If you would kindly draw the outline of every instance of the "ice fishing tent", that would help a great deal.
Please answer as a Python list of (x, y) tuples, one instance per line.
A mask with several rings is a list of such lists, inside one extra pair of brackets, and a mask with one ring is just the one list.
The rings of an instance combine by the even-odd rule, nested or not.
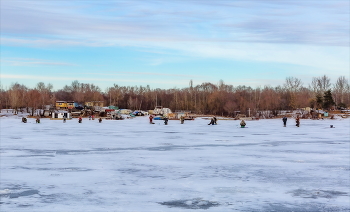
[(128, 114), (132, 113), (132, 110), (128, 109), (120, 109), (120, 113), (123, 114)]
[(164, 115), (168, 116), (167, 115), (172, 113), (171, 109), (167, 108), (163, 108), (162, 106), (156, 106), (154, 110), (153, 109), (153, 114), (156, 115)]
[(52, 115), (52, 119), (63, 119), (65, 117), (68, 119), (72, 119), (72, 117), (71, 113), (70, 113), (66, 111), (55, 111), (57, 112), (53, 112)]

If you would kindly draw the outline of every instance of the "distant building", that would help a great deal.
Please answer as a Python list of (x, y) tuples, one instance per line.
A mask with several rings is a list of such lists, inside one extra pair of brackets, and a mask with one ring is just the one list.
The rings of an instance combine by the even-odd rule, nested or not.
[(52, 113), (52, 118), (50, 119), (64, 119), (62, 118), (66, 117), (66, 119), (72, 119), (72, 117), (71, 113), (70, 113), (66, 111), (57, 111)]
[(104, 101), (88, 101), (90, 102), (85, 102), (85, 106), (92, 107), (98, 106), (99, 107), (104, 107)]
[(155, 115), (163, 115), (167, 116), (167, 115), (172, 113), (172, 111), (168, 108), (164, 108), (161, 106), (156, 106), (154, 110), (153, 111), (149, 111), (151, 112)]
[(73, 101), (56, 101), (56, 109), (73, 109), (75, 107), (76, 103)]

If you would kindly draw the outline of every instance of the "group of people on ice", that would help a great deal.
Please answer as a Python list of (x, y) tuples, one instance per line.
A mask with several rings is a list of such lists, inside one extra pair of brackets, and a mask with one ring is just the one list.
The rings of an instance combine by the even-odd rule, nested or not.
[[(217, 125), (217, 119), (214, 115), (210, 120), (210, 123), (207, 125)], [(296, 126), (299, 127), (300, 125), (300, 118), (298, 115), (296, 118)], [(240, 123), (241, 128), (245, 128), (246, 124), (246, 122), (242, 119)], [(282, 119), (284, 126), (285, 128), (287, 123), (287, 118), (285, 115)], [(164, 120), (164, 124), (167, 125), (168, 123), (169, 118), (165, 116), (165, 117), (161, 118)], [(154, 124), (153, 120), (154, 116), (150, 115), (149, 118), (149, 122), (150, 124)], [(182, 115), (180, 118), (181, 124), (185, 124), (184, 123), (185, 118)]]
[[(299, 127), (300, 125), (300, 119), (299, 114), (296, 118), (296, 126)], [(287, 123), (287, 118), (285, 115), (282, 119), (284, 126), (285, 128)]]
[[(164, 120), (164, 124), (167, 125), (168, 125), (169, 118), (166, 116), (165, 116), (161, 118), (163, 119), (161, 120)], [(149, 117), (149, 123), (151, 124), (155, 124), (153, 121), (154, 117), (155, 116), (151, 115)]]
[[(207, 125), (217, 125), (217, 118), (214, 116), (210, 119), (210, 123)], [(300, 119), (299, 114), (295, 119), (297, 128), (298, 127), (300, 127)], [(285, 115), (282, 119), (283, 123), (283, 126), (286, 127), (288, 118)], [(168, 125), (169, 118), (165, 116), (161, 118), (164, 120), (164, 124), (167, 125)], [(240, 124), (241, 128), (245, 128), (246, 124), (247, 123), (243, 120), (241, 120)], [(150, 124), (154, 124), (153, 120), (155, 116), (151, 115), (149, 117), (149, 122)], [(180, 119), (181, 124), (184, 124), (185, 118), (184, 116), (181, 116)], [(27, 119), (26, 117), (22, 117), (22, 121), (23, 123), (27, 123)], [(36, 123), (40, 123), (40, 117), (37, 117), (36, 119)], [(79, 123), (82, 123), (82, 117), (79, 117), (78, 120)], [(94, 120), (94, 117), (90, 115), (89, 120)], [(63, 122), (65, 123), (67, 119), (66, 117), (63, 117)], [(102, 118), (101, 117), (98, 120), (100, 124), (102, 122)], [(334, 128), (332, 124), (330, 128)]]
[[(89, 116), (89, 120), (94, 120), (94, 116)], [(82, 123), (82, 117), (79, 117), (78, 122), (81, 123)], [(102, 118), (101, 117), (98, 119), (99, 123), (103, 122), (102, 121)], [(64, 121), (65, 123), (65, 118)]]
[[(162, 119), (163, 121), (164, 119), (164, 124), (167, 125), (168, 125), (169, 118), (167, 116), (163, 116)], [(153, 121), (154, 117), (155, 116), (151, 115), (149, 117), (149, 123), (151, 124), (155, 124)], [(180, 119), (181, 124), (184, 124), (185, 118), (184, 116), (181, 116)]]
[[(22, 117), (22, 121), (23, 123), (27, 123), (27, 119), (26, 117)], [(67, 118), (65, 115), (63, 118), (63, 123), (66, 123)], [(37, 117), (36, 119), (36, 123), (40, 123), (40, 117)], [(82, 123), (82, 117), (79, 117), (78, 119), (78, 123)], [(99, 123), (103, 122), (102, 121), (102, 118), (101, 117), (98, 119)], [(94, 120), (94, 118), (89, 117), (89, 120)]]

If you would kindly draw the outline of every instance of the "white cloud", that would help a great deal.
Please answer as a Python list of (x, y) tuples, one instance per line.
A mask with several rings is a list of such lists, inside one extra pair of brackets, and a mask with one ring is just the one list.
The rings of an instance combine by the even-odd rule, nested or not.
[[(136, 78), (118, 78), (104, 77), (106, 78), (100, 77), (78, 77), (80, 78), (68, 76), (67, 77), (61, 76), (48, 76), (28, 75), (6, 74), (0, 74), (1, 79), (25, 80), (29, 80), (44, 81), (48, 80), (55, 81), (61, 81), (70, 82), (78, 79), (81, 82), (88, 81), (86, 82), (92, 83), (107, 82), (111, 82), (110, 86), (112, 86), (112, 83), (129, 83), (146, 84), (151, 82), (148, 80), (142, 79), (142, 77)], [(184, 83), (188, 84), (188, 81), (182, 80), (183, 79), (176, 80), (170, 79), (172, 80), (163, 80), (155, 82), (158, 84), (163, 84), (167, 85), (172, 84), (177, 85), (183, 85)]]
[(18, 66), (27, 66), (25, 67), (32, 66), (72, 66), (76, 66), (75, 64), (62, 62), (46, 60), (33, 58), (1, 58), (1, 62), (3, 65)]
[[(113, 45), (124, 45), (124, 40), (138, 43), (151, 41), (172, 42), (176, 41), (237, 42), (286, 43), (295, 44), (338, 45), (349, 46), (349, 14), (348, 7), (337, 6), (340, 2), (349, 6), (348, 1), (324, 1), (320, 2), (310, 1), (247, 1), (241, 2), (215, 1), (131, 1), (127, 3), (118, 1), (93, 2), (79, 1), (33, 1), (3, 1), (1, 10), (2, 14), (2, 22), (1, 27), (2, 33), (10, 38), (31, 37), (36, 42), (32, 45), (43, 43), (54, 45), (62, 42), (68, 45), (90, 45), (88, 41), (96, 45), (106, 46)], [(54, 41), (50, 43), (44, 40), (46, 39)]]
[(129, 72), (115, 71), (112, 73), (106, 73), (108, 72), (102, 73), (84, 73), (87, 75), (91, 75), (108, 76), (138, 76), (142, 75), (153, 76), (160, 76), (177, 77), (181, 77), (194, 78), (199, 78), (202, 76), (196, 75), (176, 74), (162, 73), (141, 72)]
[[(349, 1), (274, 1), (270, 0), (248, 1), (183, 1), (179, 0), (173, 1), (49, 1), (34, 0), (28, 1), (14, 1), (6, 0), (1, 2), (1, 42), (5, 47), (14, 45), (39, 48), (82, 47), (131, 47), (140, 51), (157, 52), (161, 55), (178, 55), (182, 58), (205, 58), (217, 58), (229, 60), (289, 64), (310, 67), (310, 72), (314, 76), (327, 72), (331, 74), (348, 75), (349, 67)], [(69, 63), (45, 60), (19, 61), (6, 61), (13, 65), (75, 65)], [(158, 66), (171, 61), (162, 57), (146, 58), (148, 65)]]

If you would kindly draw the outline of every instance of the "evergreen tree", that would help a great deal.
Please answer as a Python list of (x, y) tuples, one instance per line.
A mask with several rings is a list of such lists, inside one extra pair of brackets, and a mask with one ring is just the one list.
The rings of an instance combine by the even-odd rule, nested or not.
[(323, 101), (323, 107), (324, 109), (328, 109), (335, 104), (335, 103), (332, 96), (331, 91), (332, 90), (328, 90), (324, 92)]
[(323, 104), (323, 99), (322, 95), (318, 94), (316, 96), (316, 104), (317, 108), (321, 108)]

